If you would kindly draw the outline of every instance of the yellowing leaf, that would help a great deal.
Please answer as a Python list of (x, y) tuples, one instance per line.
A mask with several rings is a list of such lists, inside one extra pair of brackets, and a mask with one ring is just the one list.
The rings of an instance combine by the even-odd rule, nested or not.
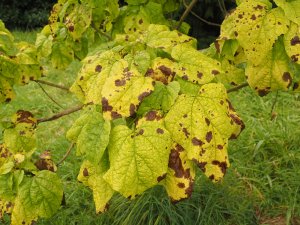
[(293, 75), (289, 65), (290, 60), (285, 51), (283, 44), (281, 40), (280, 40), (275, 43), (273, 50), (269, 52), (265, 59), (263, 60), (261, 64), (257, 65), (249, 63), (246, 68), (245, 72), (250, 86), (257, 91), (260, 96), (264, 96), (271, 91), (278, 90), (288, 90), (288, 89), (292, 82)]
[(185, 80), (190, 81), (197, 84), (204, 84), (208, 83), (213, 80), (215, 75), (217, 75), (221, 72), (220, 63), (217, 61), (207, 56), (193, 48), (186, 46), (182, 45), (178, 45), (172, 49), (171, 55), (176, 61), (178, 63), (176, 71), (176, 74), (181, 77)]
[(300, 2), (299, 0), (291, 1), (287, 2), (286, 0), (274, 0), (274, 1), (278, 7), (282, 8), (287, 18), (300, 26)]
[(287, 32), (290, 22), (285, 16), (283, 10), (279, 8), (271, 9), (270, 11), (270, 5), (257, 1), (245, 1), (238, 6), (235, 11), (226, 18), (223, 23), (221, 29), (221, 34), (220, 39), (237, 39), (239, 43), (244, 49), (245, 54), (248, 60), (253, 64), (257, 64), (261, 63), (271, 49), (273, 45), (280, 35), (284, 34)]
[(175, 103), (166, 116), (165, 121), (166, 127), (171, 134), (173, 140), (184, 148), (187, 152), (188, 159), (196, 162), (197, 164), (205, 173), (209, 177), (213, 180), (217, 181), (223, 177), (229, 164), (227, 153), (228, 138), (236, 137), (238, 132), (244, 127), (244, 125), (240, 118), (235, 114), (231, 112), (227, 97), (226, 90), (222, 84), (206, 84), (201, 87), (199, 94), (195, 96), (189, 95), (180, 95)]
[(162, 176), (166, 174), (171, 144), (171, 139), (168, 131), (164, 127), (163, 122), (155, 111), (151, 111), (141, 120), (138, 123), (135, 130), (131, 130), (127, 126), (121, 125), (117, 126), (112, 130), (110, 143), (108, 148), (109, 152), (110, 167), (104, 178), (111, 186), (114, 190), (119, 192), (124, 196), (128, 198), (132, 198), (157, 184)]
[(111, 120), (122, 117), (127, 117), (131, 116), (135, 114), (139, 105), (145, 97), (149, 95), (153, 91), (154, 87), (152, 78), (141, 76), (138, 71), (131, 70), (125, 69), (120, 71), (116, 71), (115, 75), (108, 78), (105, 83), (102, 90), (102, 102), (103, 114), (104, 118)]
[(192, 193), (195, 176), (195, 167), (192, 161), (188, 160), (186, 150), (182, 148), (183, 147), (177, 144), (174, 144), (169, 157), (168, 170), (166, 177), (163, 184), (166, 190), (172, 201), (172, 202), (176, 202), (190, 197)]
[(182, 44), (190, 46), (196, 48), (196, 40), (193, 38), (178, 32), (179, 31), (170, 31), (168, 27), (163, 25), (157, 25), (151, 24), (148, 28), (148, 30), (145, 35), (144, 40), (145, 43), (149, 46), (154, 48), (158, 48), (168, 53), (171, 53), (173, 48), (178, 45), (182, 45)]
[(284, 43), (286, 52), (293, 62), (300, 64), (300, 25), (294, 24), (296, 23), (291, 23), (290, 29), (288, 31), (284, 36)]

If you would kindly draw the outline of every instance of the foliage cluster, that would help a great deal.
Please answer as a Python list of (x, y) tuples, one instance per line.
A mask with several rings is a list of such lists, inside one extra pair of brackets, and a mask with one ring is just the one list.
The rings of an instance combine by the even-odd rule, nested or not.
[[(30, 80), (38, 80), (41, 74), (48, 75), (50, 66), (60, 71), (66, 69), (77, 59), (82, 62), (76, 80), (70, 89), (82, 103), (76, 110), (83, 109), (80, 116), (67, 133), (67, 138), (77, 147), (77, 155), (84, 158), (77, 179), (92, 189), (97, 212), (104, 212), (111, 197), (117, 192), (132, 200), (154, 185), (164, 186), (173, 203), (191, 196), (196, 174), (196, 168), (200, 168), (205, 175), (214, 182), (221, 180), (229, 166), (227, 151), (229, 139), (236, 138), (244, 128), (244, 124), (235, 111), (227, 96), (226, 87), (240, 85), (245, 81), (261, 96), (275, 90), (288, 90), (299, 91), (299, 18), (300, 0), (290, 1), (276, 0), (274, 6), (267, 0), (237, 1), (238, 7), (223, 21), (220, 37), (207, 50), (197, 51), (197, 40), (187, 35), (189, 26), (183, 22), (187, 9), (179, 21), (175, 21), (165, 16), (179, 9), (180, 2), (173, 0), (158, 1), (154, 0), (127, 0), (128, 5), (119, 8), (118, 1), (89, 1), (61, 0), (54, 6), (49, 19), (49, 24), (38, 34), (35, 46), (15, 44), (9, 31), (2, 24), (0, 46), (2, 63), (0, 69), (2, 102), (12, 99), (12, 85), (26, 83)], [(11, 212), (12, 224), (31, 224), (39, 217), (51, 217), (59, 207), (63, 193), (61, 182), (55, 172), (57, 168), (48, 151), (43, 152), (37, 161), (33, 156), (36, 151), (36, 128), (41, 123), (57, 118), (37, 119), (29, 112), (20, 109), (4, 126), (3, 139), (0, 150), (0, 180), (1, 184), (0, 197), (1, 210), (0, 215)]]

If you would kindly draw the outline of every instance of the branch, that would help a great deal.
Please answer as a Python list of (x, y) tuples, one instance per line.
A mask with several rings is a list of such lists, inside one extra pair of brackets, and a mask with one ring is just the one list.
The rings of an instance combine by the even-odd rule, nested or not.
[(76, 143), (72, 142), (65, 154), (62, 158), (56, 165), (57, 166), (58, 166), (68, 157), (71, 152), (71, 151), (73, 148), (75, 144)]
[(54, 87), (67, 91), (69, 91), (69, 87), (68, 87), (61, 85), (55, 84), (47, 81), (41, 80), (34, 80), (35, 82), (43, 84)]
[(178, 30), (182, 24), (185, 19), (191, 11), (195, 4), (196, 4), (198, 0), (192, 0), (192, 1), (186, 9), (180, 19), (178, 24), (176, 28)]
[(65, 116), (78, 111), (82, 109), (85, 105), (83, 104), (81, 105), (79, 105), (69, 109), (63, 111), (53, 115), (53, 116), (46, 118), (41, 118), (37, 120), (38, 125), (40, 123), (41, 123), (49, 121), (52, 121), (64, 116)]
[[(196, 17), (196, 18), (209, 25), (214, 26), (220, 27), (222, 25), (215, 23), (211, 22), (204, 19), (191, 10), (191, 14)], [(183, 2), (183, 3), (186, 8), (189, 6), (187, 5), (185, 0)]]
[(231, 88), (227, 90), (227, 93), (232, 93), (230, 92), (238, 91), (238, 90), (248, 86), (250, 85), (246, 82), (247, 83), (243, 83), (235, 87)]
[(61, 108), (63, 109), (63, 108), (55, 99), (50, 96), (50, 95), (43, 87), (40, 83), (36, 82), (47, 97), (53, 102)]

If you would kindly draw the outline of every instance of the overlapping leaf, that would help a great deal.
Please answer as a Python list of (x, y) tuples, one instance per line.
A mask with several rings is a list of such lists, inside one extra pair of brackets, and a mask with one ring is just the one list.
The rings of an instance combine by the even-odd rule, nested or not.
[(207, 176), (216, 181), (223, 177), (229, 164), (227, 153), (228, 138), (232, 137), (236, 137), (243, 127), (243, 123), (239, 117), (235, 114), (228, 103), (225, 87), (221, 84), (207, 84), (202, 86), (199, 94), (195, 96), (187, 95), (180, 95), (174, 105), (168, 113), (165, 119), (165, 123), (166, 127), (170, 132), (174, 141), (181, 145), (187, 152), (188, 159), (195, 161), (200, 168), (204, 171)]
[(109, 142), (110, 126), (110, 122), (103, 119), (102, 113), (97, 110), (96, 106), (89, 106), (85, 111), (74, 123), (73, 125), (67, 133), (67, 138), (71, 141), (75, 142), (77, 146), (77, 155), (85, 155), (85, 158), (94, 163), (99, 163)]
[(110, 168), (104, 176), (104, 179), (110, 184), (113, 189), (128, 198), (132, 198), (157, 184), (165, 173), (166, 175), (171, 143), (170, 133), (164, 128), (163, 121), (156, 111), (150, 111), (145, 117), (138, 122), (135, 130), (131, 130), (127, 126), (121, 125), (114, 127), (111, 134), (111, 140), (108, 148), (109, 152)]

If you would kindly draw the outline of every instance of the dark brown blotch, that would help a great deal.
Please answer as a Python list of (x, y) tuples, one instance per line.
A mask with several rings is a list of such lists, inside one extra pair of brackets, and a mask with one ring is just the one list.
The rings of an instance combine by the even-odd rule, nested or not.
[(122, 116), (122, 115), (115, 111), (112, 111), (111, 114), (112, 119), (115, 119), (123, 117)]
[(205, 143), (203, 142), (197, 138), (195, 136), (192, 140), (192, 144), (196, 146), (201, 146)]
[(210, 120), (207, 118), (205, 118), (205, 121), (208, 127), (210, 124)]
[(218, 70), (212, 70), (211, 74), (212, 73), (214, 75), (216, 75), (220, 73)]
[(187, 129), (188, 128), (183, 128), (182, 130), (186, 137), (188, 138), (190, 134)]
[(180, 182), (180, 183), (177, 184), (178, 187), (182, 189), (185, 188), (185, 184)]
[(115, 81), (115, 85), (118, 86), (124, 86), (126, 84), (126, 80), (121, 79), (123, 80), (118, 79), (116, 80)]
[(289, 87), (292, 81), (292, 78), (289, 72), (284, 72), (282, 76), (282, 79), (286, 82), (288, 82), (288, 87)]
[(198, 71), (197, 74), (197, 76), (200, 80), (203, 76), (203, 73), (202, 73)]
[(252, 20), (256, 20), (256, 17), (254, 13), (251, 17)]
[(296, 44), (300, 44), (300, 41), (299, 36), (297, 36), (293, 37), (290, 41), (290, 44), (293, 46), (298, 45)]
[(89, 176), (89, 173), (87, 168), (84, 168), (83, 173), (84, 178), (85, 177)]
[(213, 136), (211, 131), (210, 131), (208, 132), (207, 132), (206, 136), (206, 140), (209, 144), (210, 143), (212, 139), (212, 135)]
[(17, 118), (16, 122), (19, 123), (25, 123), (34, 124), (36, 123), (33, 119), (34, 116), (33, 115), (31, 112), (22, 110), (18, 110), (16, 114), (17, 114)]
[(157, 128), (156, 132), (159, 134), (164, 134), (164, 130), (160, 128)]
[(157, 68), (165, 75), (168, 76), (170, 76), (172, 73), (171, 69), (165, 66), (166, 65), (162, 65)]
[(102, 108), (103, 112), (112, 111), (113, 107), (110, 105), (109, 104), (108, 100), (104, 97), (103, 96), (101, 103), (102, 101)]
[(159, 115), (158, 115), (157, 111), (149, 111), (145, 116), (146, 120), (149, 121), (160, 120), (162, 117)]
[(95, 68), (95, 72), (96, 72), (100, 73), (102, 70), (102, 66), (101, 65), (97, 65)]
[(130, 116), (133, 116), (135, 114), (136, 110), (136, 106), (135, 105), (131, 103), (130, 106), (129, 110), (130, 114)]
[(138, 99), (140, 102), (143, 101), (144, 98), (148, 96), (153, 92), (151, 91), (147, 91), (149, 92), (144, 92), (139, 95), (138, 98)]
[(167, 174), (166, 172), (165, 174), (164, 174), (161, 176), (157, 177), (157, 182), (159, 182), (166, 178)]

